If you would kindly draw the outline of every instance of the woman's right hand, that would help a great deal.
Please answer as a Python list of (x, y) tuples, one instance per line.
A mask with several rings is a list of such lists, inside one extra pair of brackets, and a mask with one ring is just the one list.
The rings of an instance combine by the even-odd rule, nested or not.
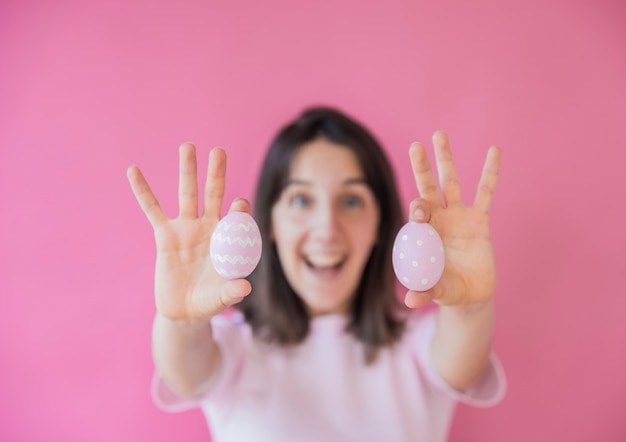
[[(252, 291), (250, 284), (246, 279), (226, 280), (215, 271), (210, 258), (210, 238), (220, 218), (225, 186), (226, 158), (225, 151), (217, 147), (210, 152), (207, 177), (204, 192), (203, 214), (198, 215), (198, 193), (196, 152), (193, 144), (185, 143), (179, 148), (179, 216), (170, 220), (163, 211), (140, 170), (132, 165), (127, 172), (132, 190), (140, 206), (154, 230), (156, 245), (155, 291), (156, 307), (159, 314), (169, 319), (193, 323), (203, 322), (230, 306), (239, 302)], [(230, 211), (250, 212), (249, 202), (237, 198), (230, 207)]]

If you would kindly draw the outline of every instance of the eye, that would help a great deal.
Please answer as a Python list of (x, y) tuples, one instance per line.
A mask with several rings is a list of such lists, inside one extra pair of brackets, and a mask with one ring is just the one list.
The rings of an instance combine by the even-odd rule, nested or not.
[(290, 205), (294, 207), (307, 207), (310, 203), (311, 201), (309, 197), (305, 195), (297, 194), (299, 195), (295, 195), (290, 198)]
[(361, 197), (353, 195), (351, 195), (344, 198), (344, 205), (349, 208), (356, 208), (363, 207), (364, 203), (363, 199)]

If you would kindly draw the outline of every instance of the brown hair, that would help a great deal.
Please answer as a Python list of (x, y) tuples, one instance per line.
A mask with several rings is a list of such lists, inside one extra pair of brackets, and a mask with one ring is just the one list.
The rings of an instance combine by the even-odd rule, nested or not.
[(309, 330), (309, 317), (304, 303), (295, 293), (287, 281), (280, 264), (275, 245), (270, 238), (272, 208), (279, 198), (287, 182), (292, 158), (299, 147), (322, 136), (332, 142), (347, 146), (357, 157), (368, 185), (371, 189), (379, 206), (380, 218), (377, 241), (368, 260), (351, 306), (351, 316), (346, 329), (364, 344), (366, 362), (371, 363), (375, 359), (378, 349), (397, 340), (404, 330), (404, 324), (399, 313), (402, 308), (396, 293), (396, 280), (392, 268), (391, 254), (394, 238), (403, 221), (403, 214), (392, 168), (379, 143), (363, 126), (336, 109), (324, 107), (315, 107), (304, 111), (296, 120), (283, 127), (272, 142), (265, 158), (256, 188), (254, 215), (260, 229), (264, 246), (260, 263), (255, 271), (249, 276), (254, 291), (238, 306), (257, 336), (266, 341), (284, 345), (298, 344), (305, 339)]

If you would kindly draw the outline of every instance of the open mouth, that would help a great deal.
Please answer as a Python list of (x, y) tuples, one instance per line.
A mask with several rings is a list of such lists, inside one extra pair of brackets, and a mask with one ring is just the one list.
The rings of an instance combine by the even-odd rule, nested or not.
[(310, 254), (303, 257), (308, 268), (319, 277), (330, 277), (337, 274), (345, 264), (347, 258), (345, 255), (337, 254)]

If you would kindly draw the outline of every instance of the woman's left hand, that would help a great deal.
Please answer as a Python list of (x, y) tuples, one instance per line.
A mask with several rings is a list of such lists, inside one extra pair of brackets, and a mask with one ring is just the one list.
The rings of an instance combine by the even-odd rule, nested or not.
[(439, 131), (432, 136), (439, 179), (438, 185), (428, 159), (424, 145), (420, 143), (412, 143), (409, 153), (417, 188), (421, 197), (412, 201), (410, 207), (410, 221), (429, 222), (436, 230), (442, 238), (445, 254), (445, 265), (443, 275), (437, 284), (429, 290), (424, 292), (408, 291), (405, 298), (406, 305), (412, 308), (421, 307), (432, 300), (442, 305), (464, 305), (480, 303), (490, 300), (494, 294), (496, 283), (495, 261), (489, 226), (489, 211), (499, 171), (501, 152), (498, 147), (492, 146), (488, 151), (474, 201), (471, 206), (465, 206), (462, 201), (460, 185), (451, 152), (449, 141), (445, 132)]

